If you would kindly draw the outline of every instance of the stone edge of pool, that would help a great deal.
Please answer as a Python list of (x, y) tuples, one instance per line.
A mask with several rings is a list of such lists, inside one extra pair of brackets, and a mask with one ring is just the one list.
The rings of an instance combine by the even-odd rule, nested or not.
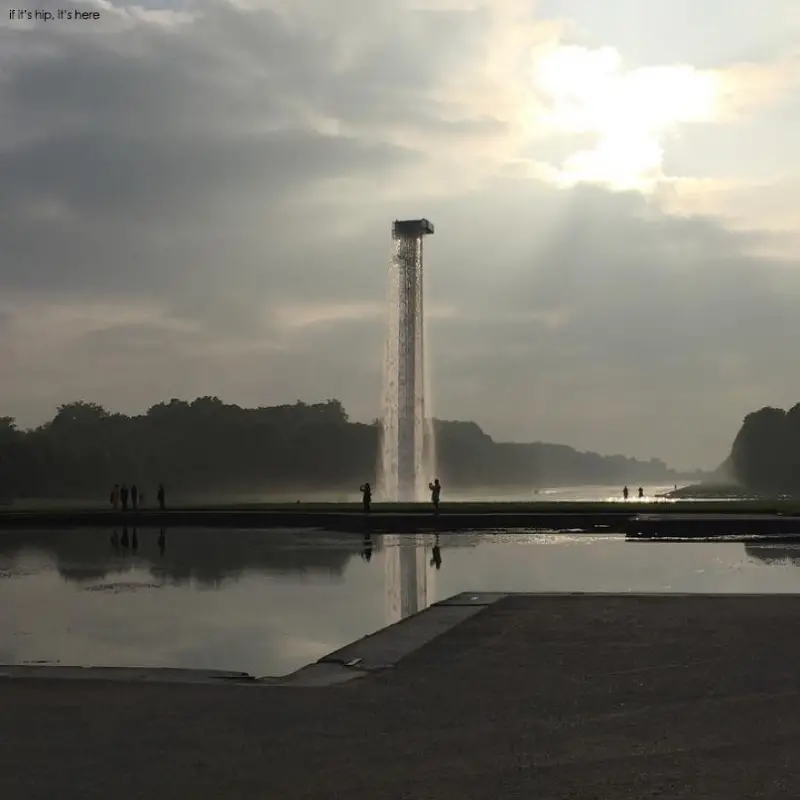
[[(314, 662), (286, 675), (257, 677), (244, 672), (195, 669), (131, 667), (94, 667), (39, 665), (0, 665), (0, 680), (44, 679), (49, 680), (77, 680), (249, 686), (306, 688), (335, 686), (394, 667), (405, 657), (497, 602), (512, 595), (557, 597), (578, 596), (667, 596), (729, 597), (733, 595), (721, 593), (600, 592), (462, 592), (340, 648)], [(763, 597), (763, 594), (736, 593), (736, 597)]]
[(34, 664), (0, 665), (0, 680), (35, 679), (210, 684), (304, 687), (319, 687), (336, 685), (383, 670), (392, 668), (404, 657), (510, 593), (464, 592), (434, 604), (419, 612), (340, 648), (312, 663), (284, 676), (257, 677), (244, 672), (172, 668), (38, 665)]

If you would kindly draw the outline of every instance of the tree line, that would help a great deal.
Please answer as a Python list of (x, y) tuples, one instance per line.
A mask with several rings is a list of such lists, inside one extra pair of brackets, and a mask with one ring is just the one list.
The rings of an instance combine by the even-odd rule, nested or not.
[[(243, 409), (214, 397), (200, 397), (192, 401), (175, 399), (153, 405), (143, 414), (131, 416), (110, 411), (95, 403), (80, 401), (60, 405), (53, 419), (35, 428), (21, 431), (12, 417), (0, 417), (0, 498), (82, 498), (106, 496), (114, 483), (135, 483), (150, 490), (163, 481), (172, 496), (212, 491), (222, 493), (309, 491), (355, 492), (363, 481), (376, 482), (380, 421), (369, 424), (350, 421), (340, 400)], [(522, 487), (633, 482), (670, 483), (681, 477), (657, 458), (644, 462), (618, 455), (609, 456), (580, 452), (563, 445), (539, 443), (524, 444), (495, 442), (476, 423), (435, 420), (439, 477), (447, 488)]]
[(746, 488), (760, 493), (771, 494), (779, 493), (792, 494), (800, 493), (800, 403), (786, 411), (779, 408), (765, 407), (746, 416), (736, 436), (726, 465), (733, 478)]

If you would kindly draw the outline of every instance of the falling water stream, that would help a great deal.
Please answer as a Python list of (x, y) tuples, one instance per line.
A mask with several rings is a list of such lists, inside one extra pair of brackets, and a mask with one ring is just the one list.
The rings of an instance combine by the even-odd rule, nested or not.
[(435, 477), (436, 454), (430, 403), (425, 391), (429, 385), (425, 349), (425, 323), (423, 309), (423, 258), (422, 235), (411, 238), (395, 238), (389, 270), (388, 293), (388, 328), (384, 360), (381, 443), (378, 470), (378, 499), (386, 501), (420, 501), (426, 499), (427, 483)]

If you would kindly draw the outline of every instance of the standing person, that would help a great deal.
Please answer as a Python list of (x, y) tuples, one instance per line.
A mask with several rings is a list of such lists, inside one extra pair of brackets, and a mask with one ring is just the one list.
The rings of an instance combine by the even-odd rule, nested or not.
[(163, 484), (160, 483), (158, 486), (157, 498), (159, 506), (162, 511), (165, 509), (165, 492)]
[(434, 508), (434, 513), (438, 515), (441, 489), (441, 485), (439, 479), (435, 478), (434, 482), (429, 484), (429, 488), (431, 492), (431, 498)]
[(363, 509), (365, 513), (369, 513), (371, 510), (371, 497), (372, 495), (370, 483), (366, 483), (360, 486), (360, 490), (362, 494), (362, 499)]
[(122, 484), (120, 491), (120, 497), (123, 510), (127, 510), (128, 506), (129, 491), (126, 484)]
[(623, 500), (627, 500), (629, 495), (629, 491), (627, 486), (624, 486), (623, 491)]
[(639, 487), (638, 492), (638, 497), (639, 499), (643, 499), (644, 497), (644, 492), (643, 487)]
[(130, 491), (132, 509), (136, 510), (138, 506), (139, 496), (137, 485), (133, 484)]
[(110, 502), (113, 508), (117, 510), (119, 506), (120, 490), (119, 484), (114, 484), (110, 497)]

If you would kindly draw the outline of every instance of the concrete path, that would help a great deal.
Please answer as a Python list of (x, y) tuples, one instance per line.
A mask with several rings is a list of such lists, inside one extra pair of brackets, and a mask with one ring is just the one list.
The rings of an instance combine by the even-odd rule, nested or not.
[(353, 798), (359, 800), (533, 798), (791, 798), (800, 796), (800, 699), (797, 674), (800, 661), (800, 596), (728, 597), (677, 596), (545, 595), (502, 598), (416, 650), (395, 666), (326, 689), (263, 685), (194, 684), (5, 678), (0, 683), (0, 796), (5, 800), (116, 798)]

